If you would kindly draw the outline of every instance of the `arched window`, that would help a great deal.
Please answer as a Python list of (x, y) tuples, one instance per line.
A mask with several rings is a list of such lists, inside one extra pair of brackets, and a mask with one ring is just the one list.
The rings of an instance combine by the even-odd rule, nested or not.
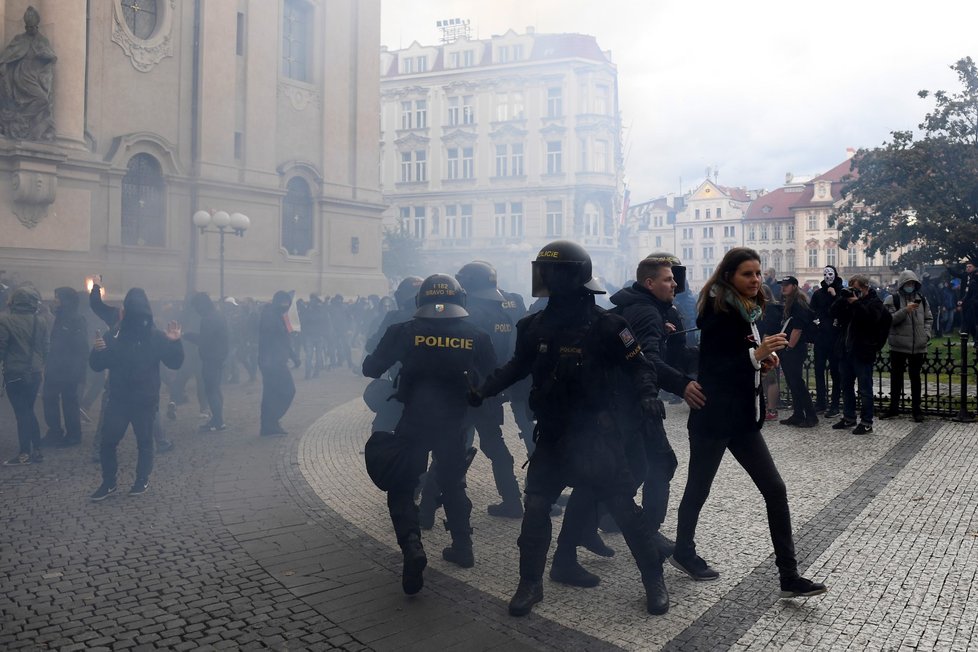
[(282, 246), (292, 255), (306, 255), (312, 247), (313, 237), (313, 202), (308, 183), (302, 177), (293, 177), (287, 184), (287, 193), (283, 201), (282, 226)]
[(150, 38), (156, 30), (158, 13), (157, 8), (157, 0), (122, 0), (121, 4), (124, 18), (131, 32), (136, 38), (145, 40)]
[(159, 162), (150, 154), (137, 154), (128, 162), (128, 171), (122, 181), (122, 208), (121, 235), (122, 245), (132, 245), (161, 247), (165, 245), (165, 208), (164, 204), (165, 186)]

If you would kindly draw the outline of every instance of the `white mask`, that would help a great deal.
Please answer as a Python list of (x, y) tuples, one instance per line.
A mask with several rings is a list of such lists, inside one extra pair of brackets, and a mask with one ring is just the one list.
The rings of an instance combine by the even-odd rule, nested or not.
[(831, 285), (833, 284), (836, 278), (835, 271), (831, 268), (826, 267), (823, 271), (823, 276), (826, 284)]

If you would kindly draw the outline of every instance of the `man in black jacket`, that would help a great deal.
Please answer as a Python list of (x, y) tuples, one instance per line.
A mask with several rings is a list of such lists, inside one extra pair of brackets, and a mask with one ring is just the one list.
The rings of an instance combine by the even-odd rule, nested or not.
[[(837, 417), (840, 411), (841, 383), (839, 367), (839, 357), (836, 347), (836, 341), (839, 336), (839, 330), (831, 314), (831, 306), (839, 296), (844, 284), (835, 266), (829, 265), (823, 269), (823, 278), (818, 289), (812, 295), (810, 306), (815, 313), (817, 321), (817, 336), (814, 342), (814, 365), (816, 381), (816, 389), (815, 412), (825, 411), (824, 417)], [(826, 368), (831, 380), (831, 396), (827, 387), (826, 378)]]
[(300, 357), (291, 347), (290, 327), (287, 321), (287, 314), (292, 302), (292, 294), (285, 291), (277, 291), (273, 296), (272, 302), (262, 308), (259, 324), (258, 343), (258, 364), (262, 374), (263, 381), (260, 420), (260, 436), (274, 436), (287, 434), (279, 422), (290, 406), (295, 394), (295, 385), (287, 362), (291, 360), (297, 369), (300, 365)]
[[(80, 300), (77, 291), (69, 287), (60, 287), (55, 290), (55, 319), (51, 334), (48, 357), (46, 362), (42, 398), (48, 431), (43, 441), (44, 445), (71, 446), (81, 444), (81, 424), (78, 391), (85, 378), (89, 351), (86, 319), (78, 312)], [(62, 411), (64, 419), (64, 428), (62, 428)]]
[(206, 293), (198, 292), (191, 299), (191, 305), (201, 319), (199, 333), (191, 332), (183, 334), (185, 339), (197, 345), (199, 357), (201, 361), (201, 376), (204, 386), (204, 390), (211, 415), (210, 420), (198, 428), (202, 432), (213, 432), (227, 430), (223, 418), (223, 399), (221, 388), (224, 364), (229, 352), (229, 338), (227, 322), (223, 314), (218, 311)]
[[(849, 286), (831, 306), (831, 316), (836, 320), (843, 332), (844, 342), (844, 354), (840, 361), (843, 392), (843, 417), (832, 429), (853, 429), (852, 433), (858, 435), (873, 433), (873, 367), (878, 353), (885, 343), (892, 318), (870, 284), (870, 279), (863, 275), (854, 275), (849, 282)], [(861, 403), (860, 423), (856, 423), (856, 397), (854, 386), (857, 382)]]
[(184, 361), (180, 325), (174, 321), (169, 322), (165, 333), (155, 328), (150, 304), (145, 292), (140, 288), (132, 288), (125, 297), (119, 326), (107, 338), (97, 337), (88, 362), (94, 371), (109, 370), (109, 396), (104, 419), (100, 451), (103, 484), (90, 496), (93, 501), (101, 501), (116, 491), (117, 460), (116, 449), (131, 423), (137, 440), (138, 456), (135, 481), (129, 493), (133, 497), (146, 492), (153, 465), (153, 422), (158, 416), (160, 388), (160, 362), (171, 369), (178, 369)]

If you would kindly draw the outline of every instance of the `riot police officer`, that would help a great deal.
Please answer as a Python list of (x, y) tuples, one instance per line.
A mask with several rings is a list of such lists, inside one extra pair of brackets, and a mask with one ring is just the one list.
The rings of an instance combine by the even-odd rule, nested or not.
[(470, 403), (477, 404), (484, 396), (494, 396), (521, 378), (532, 375), (531, 404), (537, 418), (535, 450), (530, 460), (526, 483), (525, 511), (518, 543), (520, 554), (520, 583), (508, 606), (511, 616), (525, 616), (543, 597), (542, 577), (552, 534), (550, 507), (565, 486), (585, 487), (606, 504), (617, 522), (641, 572), (649, 613), (660, 614), (668, 611), (668, 596), (662, 576), (662, 559), (652, 539), (648, 525), (634, 500), (635, 484), (626, 462), (623, 439), (612, 418), (612, 373), (626, 373), (639, 392), (642, 409), (649, 412), (662, 407), (656, 398), (655, 369), (641, 354), (641, 348), (624, 319), (595, 306), (594, 294), (604, 292), (592, 276), (590, 257), (582, 247), (570, 241), (555, 241), (542, 248), (533, 264), (533, 296), (549, 296), (547, 308), (518, 322), (515, 355), (502, 367), (493, 372), (479, 390), (469, 392)]
[[(403, 407), (398, 401), (390, 400), (394, 392), (393, 380), (397, 374), (396, 366), (386, 374), (368, 384), (364, 391), (364, 401), (375, 415), (371, 431), (387, 431), (392, 430), (400, 417)], [(398, 308), (384, 315), (377, 329), (365, 342), (364, 349), (368, 354), (373, 352), (384, 334), (391, 325), (405, 322), (411, 320), (416, 309), (416, 298), (423, 279), (416, 276), (408, 276), (400, 282), (393, 295)]]
[[(399, 464), (406, 471), (386, 485), (388, 506), (397, 539), (403, 553), (402, 589), (408, 594), (418, 593), (423, 585), (423, 573), (427, 560), (421, 541), (418, 510), (414, 500), (414, 488), (426, 465), (428, 452), (432, 451), (438, 460), (438, 478), (447, 517), (446, 527), (452, 535), (452, 545), (443, 550), (443, 558), (464, 568), (474, 566), (470, 521), (471, 503), (465, 492), (465, 456), (464, 423), (468, 406), (466, 402), (467, 378), (481, 378), (495, 366), (495, 357), (489, 336), (463, 318), (467, 316), (465, 295), (455, 278), (437, 273), (424, 280), (417, 296), (418, 309), (412, 320), (390, 326), (376, 347), (363, 361), (364, 376), (378, 378), (397, 362), (401, 364), (396, 398), (404, 404), (404, 411), (396, 426), (394, 437), (405, 444)], [(367, 457), (368, 473), (373, 462)]]
[[(492, 342), (497, 360), (506, 360), (511, 356), (515, 345), (515, 322), (511, 318), (511, 311), (502, 306), (507, 301), (497, 288), (497, 276), (495, 268), (487, 262), (473, 261), (461, 267), (455, 276), (468, 297), (466, 307), (471, 322), (488, 333)], [(490, 516), (520, 518), (523, 514), (520, 489), (513, 468), (514, 460), (503, 439), (501, 427), (503, 423), (503, 400), (499, 398), (486, 399), (479, 408), (470, 412), (470, 419), (479, 436), (480, 448), (491, 461), (492, 471), (497, 490), (502, 499), (501, 503), (488, 505), (487, 510)]]

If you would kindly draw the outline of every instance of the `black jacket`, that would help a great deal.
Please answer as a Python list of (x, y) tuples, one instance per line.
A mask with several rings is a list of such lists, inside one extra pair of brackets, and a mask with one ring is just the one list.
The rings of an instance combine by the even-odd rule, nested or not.
[(202, 362), (221, 363), (227, 358), (229, 351), (229, 336), (226, 318), (214, 305), (208, 296), (203, 293), (198, 293), (190, 300), (194, 310), (201, 316), (200, 333), (184, 333), (185, 339), (197, 345), (199, 356)]
[(870, 290), (863, 296), (851, 304), (844, 296), (832, 303), (831, 314), (842, 330), (841, 341), (844, 354), (849, 355), (864, 363), (875, 363), (877, 352), (884, 346), (892, 318), (874, 290)]
[(117, 329), (105, 337), (106, 348), (101, 351), (93, 349), (89, 358), (89, 365), (96, 373), (109, 369), (109, 403), (139, 408), (158, 409), (160, 388), (160, 362), (172, 369), (179, 369), (183, 362), (184, 354), (181, 340), (171, 341), (159, 330), (154, 327), (151, 309), (145, 294), (140, 288), (134, 288), (127, 294), (124, 304), (125, 314)]
[(55, 320), (52, 328), (48, 356), (45, 369), (45, 377), (47, 381), (56, 382), (80, 383), (84, 381), (89, 353), (86, 319), (79, 313), (79, 293), (71, 287), (61, 287), (54, 290), (60, 304), (55, 313)]
[(831, 286), (836, 294), (830, 294), (828, 290), (829, 286), (824, 280), (820, 282), (820, 287), (812, 294), (810, 306), (819, 321), (818, 326), (818, 340), (814, 343), (818, 346), (833, 344), (839, 334), (839, 329), (835, 324), (831, 312), (832, 305), (839, 296), (843, 286), (842, 279), (837, 275)]
[(286, 365), (289, 359), (297, 360), (299, 356), (292, 350), (289, 332), (285, 322), (285, 315), (291, 302), (291, 296), (287, 292), (279, 291), (274, 294), (273, 302), (262, 307), (259, 323), (258, 342), (258, 362), (260, 366)]
[[(701, 364), (698, 379), (707, 400), (703, 408), (690, 410), (688, 425), (690, 436), (715, 437), (735, 436), (759, 430), (764, 419), (765, 409), (763, 393), (755, 383), (757, 371), (749, 357), (757, 346), (750, 324), (734, 309), (718, 312), (713, 309), (713, 300), (708, 299), (696, 325), (701, 328), (700, 347)], [(760, 409), (756, 411), (757, 401), (760, 401)]]
[[(637, 282), (630, 287), (621, 289), (611, 297), (611, 302), (621, 310), (620, 314), (627, 320), (640, 344), (644, 355), (655, 367), (659, 387), (679, 396), (683, 395), (686, 387), (693, 379), (666, 361), (666, 349), (670, 339), (682, 340), (680, 344), (685, 345), (685, 339), (683, 335), (668, 337), (665, 329), (666, 317), (674, 312), (672, 304), (661, 301)], [(671, 318), (675, 319), (679, 316), (677, 310)]]

